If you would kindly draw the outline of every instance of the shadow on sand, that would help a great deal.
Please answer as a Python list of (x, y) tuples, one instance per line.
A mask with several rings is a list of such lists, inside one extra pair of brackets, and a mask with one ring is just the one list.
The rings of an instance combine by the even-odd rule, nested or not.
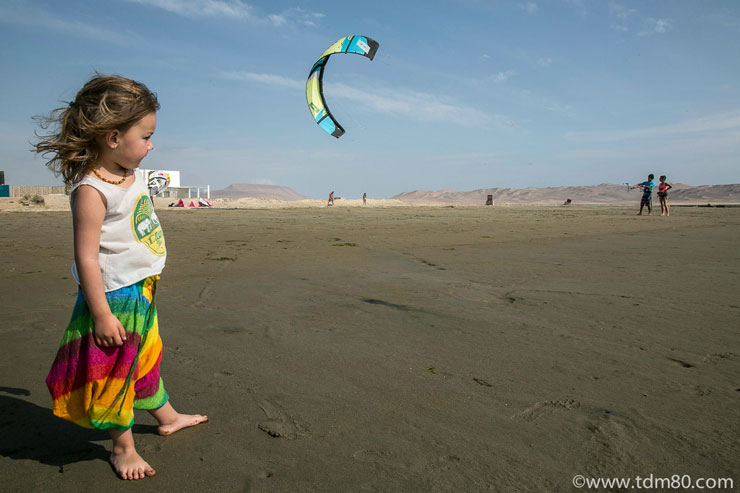
[[(62, 470), (63, 466), (71, 463), (95, 460), (108, 461), (110, 453), (105, 446), (94, 442), (105, 442), (110, 439), (106, 431), (87, 429), (78, 426), (54, 416), (50, 408), (41, 407), (21, 399), (0, 394), (0, 455), (17, 460), (35, 460), (41, 463), (58, 467)], [(25, 389), (0, 386), (0, 392), (20, 396), (27, 396), (31, 393)], [(134, 425), (133, 433), (156, 433), (158, 427), (147, 425)]]

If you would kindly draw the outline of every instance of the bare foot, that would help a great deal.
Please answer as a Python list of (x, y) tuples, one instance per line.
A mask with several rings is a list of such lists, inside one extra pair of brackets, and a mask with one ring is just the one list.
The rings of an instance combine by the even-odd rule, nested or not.
[(155, 470), (132, 448), (114, 447), (109, 460), (115, 471), (123, 480), (136, 480), (155, 475)]
[(177, 413), (172, 421), (160, 422), (160, 426), (158, 428), (158, 433), (161, 435), (169, 435), (183, 428), (194, 426), (208, 420), (207, 416), (199, 415), (189, 415)]

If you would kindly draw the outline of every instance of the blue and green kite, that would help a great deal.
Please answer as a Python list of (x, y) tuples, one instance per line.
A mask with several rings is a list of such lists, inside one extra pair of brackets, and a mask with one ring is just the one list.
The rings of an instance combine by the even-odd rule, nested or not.
[(308, 77), (306, 85), (306, 97), (310, 111), (317, 124), (328, 133), (337, 138), (345, 133), (344, 129), (334, 118), (329, 110), (323, 95), (323, 87), (322, 83), (324, 70), (330, 56), (339, 53), (352, 53), (364, 56), (372, 60), (379, 47), (379, 43), (369, 37), (357, 35), (352, 35), (340, 39), (325, 50), (313, 66)]

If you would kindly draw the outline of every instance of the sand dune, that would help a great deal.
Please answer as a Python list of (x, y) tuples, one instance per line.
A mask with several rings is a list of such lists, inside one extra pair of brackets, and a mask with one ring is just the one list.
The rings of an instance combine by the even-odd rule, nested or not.
[[(483, 205), (488, 194), (493, 195), (494, 203), (498, 205), (511, 204), (546, 205), (562, 204), (567, 199), (571, 199), (574, 204), (626, 204), (639, 202), (641, 195), (640, 190), (629, 190), (625, 184), (601, 184), (596, 186), (575, 186), (538, 188), (532, 187), (519, 189), (515, 188), (493, 188), (470, 191), (457, 191), (451, 190), (429, 191), (420, 190), (399, 194), (391, 198), (417, 204), (430, 203), (440, 203), (466, 205)], [(694, 186), (683, 184), (674, 184), (674, 188), (669, 193), (669, 198), (672, 203), (740, 203), (740, 184)]]
[(301, 195), (288, 187), (273, 185), (249, 184), (232, 184), (224, 189), (218, 190), (214, 190), (210, 193), (212, 198), (238, 199), (245, 198), (259, 198), (289, 201), (295, 201), (308, 199), (308, 197)]
[[(327, 208), (327, 199), (282, 200), (250, 197), (249, 198), (231, 199), (214, 199), (212, 201), (216, 207), (221, 208), (270, 209), (279, 208)], [(368, 199), (367, 205), (363, 206), (362, 199), (350, 199), (343, 198), (339, 199), (335, 199), (334, 208), (357, 207), (393, 207), (410, 206), (407, 202), (394, 199)]]

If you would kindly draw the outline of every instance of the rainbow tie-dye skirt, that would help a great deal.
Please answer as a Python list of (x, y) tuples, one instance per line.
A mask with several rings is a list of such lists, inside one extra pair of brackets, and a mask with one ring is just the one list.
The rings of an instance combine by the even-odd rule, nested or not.
[(159, 334), (154, 295), (159, 276), (153, 276), (132, 285), (105, 294), (113, 314), (120, 320), (126, 332), (126, 338), (122, 346), (100, 347), (94, 341), (94, 322), (81, 289), (78, 295), (70, 322), (64, 334), (55, 360), (46, 381), (54, 402), (53, 413), (57, 416), (88, 428), (127, 430), (134, 424), (134, 409), (150, 410), (159, 408), (169, 400), (160, 375), (160, 364), (162, 352), (162, 342)]

